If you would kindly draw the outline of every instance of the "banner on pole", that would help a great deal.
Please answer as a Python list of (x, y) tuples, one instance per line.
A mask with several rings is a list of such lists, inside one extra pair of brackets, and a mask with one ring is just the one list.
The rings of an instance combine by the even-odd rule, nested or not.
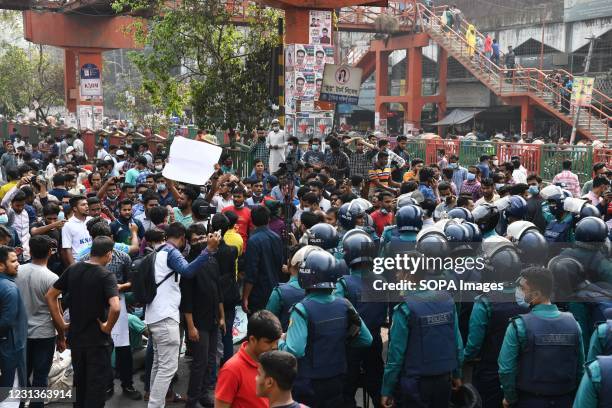
[(571, 104), (575, 106), (588, 106), (591, 104), (592, 94), (594, 83), (594, 78), (586, 77), (574, 77), (572, 87)]

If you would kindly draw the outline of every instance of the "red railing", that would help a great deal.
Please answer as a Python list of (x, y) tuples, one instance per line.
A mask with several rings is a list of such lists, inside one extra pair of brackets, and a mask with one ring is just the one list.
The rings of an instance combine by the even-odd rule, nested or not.
[(452, 155), (459, 155), (459, 151), (460, 145), (459, 140), (439, 139), (432, 139), (426, 141), (425, 156), (425, 163), (428, 165), (436, 163), (440, 160), (437, 153), (441, 150), (443, 150), (445, 155), (449, 156)]
[(510, 162), (513, 156), (517, 156), (521, 158), (521, 163), (527, 170), (528, 174), (534, 173), (536, 174), (540, 174), (541, 153), (541, 145), (533, 144), (509, 143), (497, 144), (497, 156), (499, 163)]
[(612, 168), (612, 149), (606, 148), (598, 148), (593, 150), (593, 163), (602, 162), (607, 164), (607, 168)]

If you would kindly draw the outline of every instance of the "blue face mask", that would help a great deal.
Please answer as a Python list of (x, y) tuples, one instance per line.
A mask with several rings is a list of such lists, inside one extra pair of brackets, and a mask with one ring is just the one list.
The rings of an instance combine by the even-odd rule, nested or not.
[(472, 181), (475, 180), (476, 176), (476, 175), (472, 173), (468, 173), (467, 175), (467, 179), (468, 181)]
[(515, 291), (515, 299), (516, 301), (519, 306), (528, 307), (530, 306), (528, 302), (527, 302), (525, 298), (525, 294), (521, 288), (517, 287)]
[(537, 195), (539, 192), (539, 186), (535, 185), (530, 185), (532, 186), (529, 186), (528, 192), (533, 195)]
[(58, 214), (58, 220), (63, 220), (65, 219), (65, 215), (63, 211), (60, 211)]
[(448, 166), (448, 168), (455, 169), (459, 168), (458, 167), (458, 164), (456, 163), (449, 163)]
[(311, 150), (317, 152), (315, 151), (319, 151), (319, 147), (321, 146), (317, 145), (312, 145)]
[(505, 184), (501, 183), (496, 183), (495, 186), (496, 190), (500, 190), (501, 188), (505, 186)]
[(165, 191), (166, 190), (166, 186), (165, 183), (159, 183), (157, 187), (157, 190), (161, 192), (161, 191)]
[(0, 225), (3, 225), (8, 223), (8, 215), (6, 214), (2, 214), (4, 215), (0, 215)]

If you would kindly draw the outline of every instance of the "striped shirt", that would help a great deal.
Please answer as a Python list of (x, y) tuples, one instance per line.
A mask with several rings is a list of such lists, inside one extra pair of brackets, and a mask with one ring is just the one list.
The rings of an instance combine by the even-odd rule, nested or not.
[(581, 193), (579, 181), (578, 176), (569, 170), (563, 170), (562, 172), (554, 176), (552, 182), (553, 184), (560, 183), (564, 184), (566, 189), (572, 193), (573, 197), (580, 197)]
[(374, 168), (369, 170), (368, 173), (371, 188), (376, 188), (376, 180), (386, 187), (388, 187), (391, 174), (391, 170), (389, 166), (385, 166), (384, 168), (378, 168), (375, 164)]

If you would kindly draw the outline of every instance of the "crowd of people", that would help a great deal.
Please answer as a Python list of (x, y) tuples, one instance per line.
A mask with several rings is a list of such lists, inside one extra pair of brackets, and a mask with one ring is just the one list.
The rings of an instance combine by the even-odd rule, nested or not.
[[(150, 408), (181, 401), (189, 407), (356, 407), (356, 390), (362, 387), (376, 407), (448, 407), (452, 397), (480, 395), (483, 407), (605, 407), (612, 398), (612, 266), (610, 240), (612, 228), (612, 171), (605, 162), (593, 165), (593, 178), (581, 185), (569, 159), (550, 183), (524, 169), (519, 155), (506, 164), (484, 154), (477, 163), (461, 163), (458, 157), (439, 152), (438, 162), (430, 165), (407, 149), (407, 138), (399, 135), (393, 149), (385, 135), (332, 134), (323, 140), (313, 138), (305, 145), (284, 133), (276, 119), (269, 132), (259, 131), (252, 142), (253, 168), (248, 177), (239, 177), (231, 154), (223, 153), (207, 185), (195, 186), (164, 178), (168, 148), (126, 140), (120, 147), (100, 138), (94, 157), (87, 157), (80, 134), (31, 145), (16, 133), (3, 143), (0, 161), (3, 183), (0, 192), (0, 391), (16, 387), (49, 387), (49, 372), (56, 353), (70, 348), (76, 407), (102, 407), (115, 391), (114, 379), (119, 378), (124, 399), (145, 400)], [(411, 257), (483, 258), (485, 270), (426, 267), (414, 273), (401, 268), (381, 275), (385, 283), (433, 281), (501, 282), (504, 289), (495, 294), (479, 289), (458, 292), (420, 288), (401, 291), (401, 299), (367, 298), (377, 257), (394, 258), (400, 251)], [(175, 393), (179, 355), (190, 359), (187, 395)], [(134, 379), (133, 353), (147, 338), (142, 389)], [(248, 315), (247, 335), (236, 350), (233, 326), (238, 312)], [(213, 140), (202, 130), (195, 139), (207, 144)], [(387, 354), (383, 356), (383, 331), (388, 330)], [(7, 399), (1, 406), (18, 406), (20, 402)], [(464, 366), (474, 367), (472, 375), (464, 375)], [(31, 408), (43, 402), (31, 400)]]

